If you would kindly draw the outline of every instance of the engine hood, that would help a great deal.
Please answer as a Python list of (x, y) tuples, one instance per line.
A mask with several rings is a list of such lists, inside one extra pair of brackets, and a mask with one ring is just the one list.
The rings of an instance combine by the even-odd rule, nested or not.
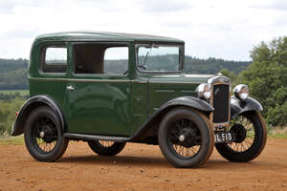
[(179, 84), (196, 84), (205, 83), (212, 77), (214, 77), (214, 75), (208, 75), (190, 74), (171, 74), (167, 75), (156, 75), (149, 79), (149, 82), (152, 83), (163, 83), (174, 84), (172, 83)]
[(197, 97), (196, 88), (200, 83), (207, 83), (208, 79), (209, 79), (214, 76), (212, 75), (206, 75), (184, 74), (170, 74), (168, 75), (155, 75), (151, 76), (148, 80), (148, 85), (147, 90), (148, 88), (149, 108), (149, 114), (151, 114), (157, 110), (163, 104), (172, 99), (184, 96), (190, 96)]

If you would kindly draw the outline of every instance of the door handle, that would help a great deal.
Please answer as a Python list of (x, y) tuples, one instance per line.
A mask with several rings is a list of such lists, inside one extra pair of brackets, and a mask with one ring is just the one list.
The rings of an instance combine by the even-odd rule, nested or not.
[(65, 88), (68, 90), (73, 91), (75, 88), (71, 85), (69, 85)]

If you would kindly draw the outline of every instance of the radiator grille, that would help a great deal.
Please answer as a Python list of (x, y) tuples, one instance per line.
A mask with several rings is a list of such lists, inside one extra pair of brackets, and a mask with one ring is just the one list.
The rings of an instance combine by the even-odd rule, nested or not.
[(214, 85), (213, 90), (213, 107), (214, 105), (213, 121), (215, 123), (221, 123), (228, 122), (229, 120), (229, 85), (227, 84), (221, 84), (217, 85)]

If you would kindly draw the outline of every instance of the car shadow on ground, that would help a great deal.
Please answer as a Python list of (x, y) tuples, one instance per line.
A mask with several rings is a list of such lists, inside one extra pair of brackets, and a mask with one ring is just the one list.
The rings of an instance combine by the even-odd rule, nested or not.
[[(117, 165), (125, 167), (132, 167), (132, 166), (136, 167), (147, 166), (161, 168), (173, 168), (164, 157), (146, 157), (138, 156), (140, 157), (134, 156), (114, 156), (110, 157), (93, 155), (89, 155), (87, 156), (67, 156), (62, 158), (57, 162), (64, 163), (76, 163), (86, 165), (103, 165), (108, 166)], [(283, 166), (279, 164), (275, 164), (264, 161), (257, 160), (245, 163), (240, 163), (230, 162), (226, 160), (222, 159), (210, 159), (207, 163), (199, 168), (201, 169), (216, 170), (220, 169), (225, 170), (240, 170), (240, 171), (256, 169), (259, 167), (265, 169), (279, 169), (286, 168), (287, 166)]]
[(152, 166), (165, 167), (170, 167), (169, 163), (162, 157), (149, 157), (121, 156), (110, 156), (112, 157), (104, 156), (91, 155), (87, 156), (74, 156), (64, 157), (57, 162), (70, 163), (93, 164), (110, 165), (116, 165), (114, 164), (125, 166)]

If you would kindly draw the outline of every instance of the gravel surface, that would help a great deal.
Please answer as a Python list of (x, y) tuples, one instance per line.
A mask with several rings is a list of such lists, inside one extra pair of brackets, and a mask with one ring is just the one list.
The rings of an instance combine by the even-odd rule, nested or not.
[(174, 168), (165, 160), (160, 151), (158, 146), (129, 143), (123, 151), (116, 157), (106, 157), (98, 156), (91, 151), (86, 143), (82, 142), (70, 142), (68, 149), (65, 154), (59, 161), (52, 163), (37, 162), (29, 155), (24, 145), (0, 145), (0, 191), (13, 190), (38, 191), (59, 190), (63, 191), (68, 190), (86, 191), (93, 190), (110, 191), (108, 190), (123, 191), (147, 191), (151, 190), (162, 191), (184, 190), (209, 191), (264, 191), (287, 190), (287, 139), (269, 139), (264, 151), (258, 158), (251, 162), (247, 163), (232, 163), (225, 160), (214, 150), (210, 159), (203, 167), (195, 169), (178, 169)]

